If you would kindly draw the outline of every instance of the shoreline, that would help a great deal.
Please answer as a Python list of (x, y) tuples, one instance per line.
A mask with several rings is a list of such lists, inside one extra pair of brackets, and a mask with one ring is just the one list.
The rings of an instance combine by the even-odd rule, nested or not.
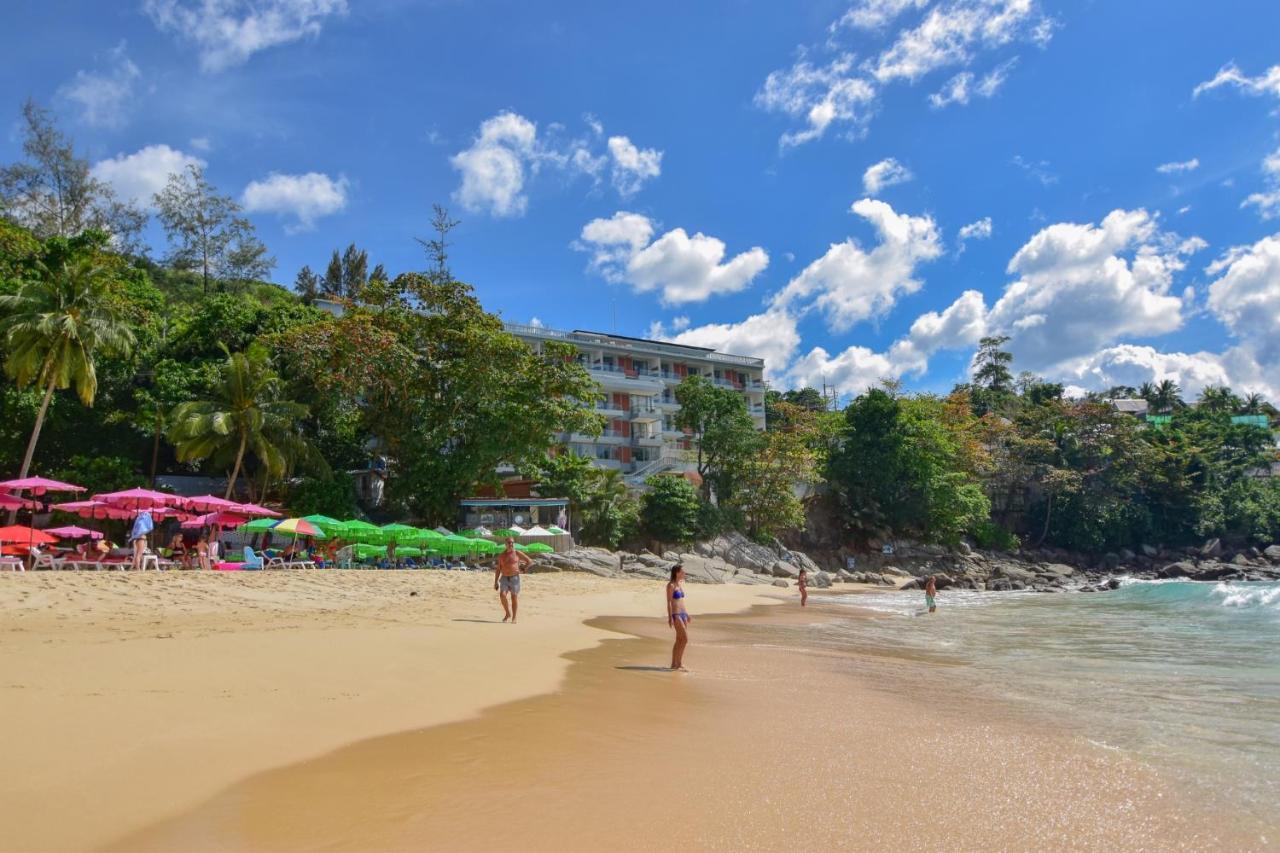
[[(583, 575), (528, 575), (519, 626), (504, 626), (488, 572), (366, 572), (192, 573), (33, 573), (0, 575), (0, 682), (9, 736), (0, 749), (6, 772), (0, 783), (0, 821), (9, 850), (87, 849), (191, 807), (252, 774), (316, 757), (369, 738), (473, 718), (492, 706), (557, 690), (569, 666), (564, 653), (598, 644), (611, 634), (583, 623), (583, 613), (647, 614), (661, 609), (661, 586), (650, 581), (602, 579)], [(733, 611), (773, 599), (779, 589), (730, 585), (698, 593), (706, 608)]]
[(819, 605), (808, 610), (754, 607), (745, 614), (696, 617), (689, 675), (670, 673), (661, 665), (670, 641), (656, 618), (596, 617), (587, 624), (615, 635), (589, 648), (566, 654), (571, 668), (557, 691), (496, 706), (475, 718), (350, 744), (318, 759), (282, 767), (242, 780), (190, 811), (114, 841), (102, 850), (224, 849), (301, 850), (413, 849), (504, 850), (598, 849), (643, 850), (669, 846), (674, 819), (682, 845), (696, 849), (935, 848), (1252, 849), (1259, 840), (1234, 831), (1229, 821), (1144, 764), (1044, 728), (1017, 709), (970, 693), (945, 697), (927, 689), (932, 664), (902, 658), (891, 661), (828, 649), (785, 648), (770, 642), (771, 628), (804, 626), (840, 615)]

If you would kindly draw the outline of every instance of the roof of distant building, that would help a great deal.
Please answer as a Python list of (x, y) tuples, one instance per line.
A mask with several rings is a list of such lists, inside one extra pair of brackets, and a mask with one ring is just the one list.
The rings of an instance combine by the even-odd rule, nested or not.
[(1111, 404), (1116, 411), (1133, 414), (1146, 414), (1149, 409), (1149, 404), (1147, 400), (1143, 399), (1131, 399), (1124, 398), (1110, 400)]

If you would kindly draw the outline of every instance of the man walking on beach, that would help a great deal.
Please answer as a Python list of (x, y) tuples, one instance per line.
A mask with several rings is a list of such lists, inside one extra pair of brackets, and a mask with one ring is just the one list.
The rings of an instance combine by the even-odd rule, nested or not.
[[(527, 555), (515, 549), (514, 539), (508, 536), (505, 541), (505, 549), (499, 556), (496, 564), (494, 589), (500, 591), (500, 600), (505, 613), (503, 621), (515, 623), (518, 611), (518, 598), (521, 588), (521, 574), (523, 567), (534, 562)], [(508, 605), (508, 595), (510, 595), (510, 602)]]

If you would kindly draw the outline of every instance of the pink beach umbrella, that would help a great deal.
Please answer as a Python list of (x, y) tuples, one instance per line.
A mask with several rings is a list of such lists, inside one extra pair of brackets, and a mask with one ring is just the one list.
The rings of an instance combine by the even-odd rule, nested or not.
[(137, 511), (162, 507), (183, 507), (186, 503), (185, 498), (177, 495), (141, 488), (94, 495), (93, 499), (118, 508)]
[(40, 502), (33, 499), (26, 499), (18, 497), (14, 495), (0, 493), (0, 509), (27, 509), (38, 510), (41, 506)]
[(186, 504), (193, 510), (204, 513), (209, 513), (228, 510), (232, 510), (239, 505), (235, 502), (212, 495), (202, 495), (200, 496), (186, 498)]
[(45, 533), (56, 537), (60, 539), (77, 539), (81, 538), (98, 539), (104, 538), (101, 532), (83, 528), (73, 525), (55, 528), (45, 529)]
[(62, 491), (73, 492), (84, 491), (85, 487), (40, 477), (27, 477), (20, 479), (0, 481), (0, 491), (17, 492), (26, 491), (35, 496), (39, 496), (51, 491)]
[(182, 523), (182, 528), (197, 529), (208, 527), (223, 529), (228, 529), (240, 526), (249, 520), (247, 516), (229, 512), (212, 512), (191, 519)]
[(104, 502), (96, 500), (85, 500), (52, 504), (48, 509), (75, 514), (84, 519), (106, 519), (121, 520), (131, 518), (134, 513), (129, 510), (112, 506)]
[(256, 504), (248, 503), (243, 504), (238, 504), (230, 510), (241, 515), (256, 517), (268, 517), (277, 518), (282, 516), (281, 513)]

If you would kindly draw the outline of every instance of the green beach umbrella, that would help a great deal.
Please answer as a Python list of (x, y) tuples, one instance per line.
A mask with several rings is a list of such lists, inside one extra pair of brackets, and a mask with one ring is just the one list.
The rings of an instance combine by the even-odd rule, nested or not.
[(500, 538), (511, 537), (515, 538), (521, 536), (522, 532), (513, 530), (509, 528), (503, 528), (493, 532), (493, 535)]
[(551, 546), (544, 543), (534, 543), (524, 547), (524, 550), (528, 553), (544, 554), (547, 553), (554, 553), (554, 548)]
[(332, 532), (343, 525), (342, 521), (320, 514), (315, 514), (304, 516), (303, 520), (307, 521), (319, 528), (328, 533)]
[(357, 520), (344, 522), (335, 533), (344, 539), (359, 543), (368, 543), (376, 541), (381, 534), (380, 528), (368, 522)]
[(262, 533), (271, 531), (277, 523), (277, 519), (267, 518), (260, 518), (239, 526), (236, 531), (244, 533)]
[(557, 526), (553, 525), (547, 528), (548, 532), (557, 535), (568, 535), (567, 531)]

